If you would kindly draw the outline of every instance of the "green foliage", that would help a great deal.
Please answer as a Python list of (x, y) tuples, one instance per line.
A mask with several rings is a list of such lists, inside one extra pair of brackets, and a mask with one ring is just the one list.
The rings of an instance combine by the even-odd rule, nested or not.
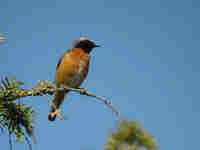
[[(34, 114), (32, 107), (28, 107), (19, 101), (16, 104), (16, 100), (22, 97), (31, 96), (38, 96), (44, 94), (53, 94), (53, 92), (48, 90), (49, 87), (51, 87), (49, 82), (43, 83), (39, 81), (38, 88), (33, 88), (29, 90), (24, 90), (20, 87), (23, 83), (17, 81), (13, 78), (9, 79), (7, 76), (4, 80), (1, 80), (0, 87), (0, 129), (5, 130), (3, 129), (8, 129), (10, 135), (13, 134), (16, 136), (16, 141), (20, 141), (24, 139), (27, 140), (26, 134), (29, 136), (34, 136), (34, 124), (32, 119)], [(116, 128), (116, 130), (112, 131), (110, 135), (107, 139), (107, 144), (104, 150), (144, 150), (142, 149), (149, 150), (156, 150), (157, 148), (154, 137), (153, 137), (141, 127), (141, 125), (134, 121), (122, 121)], [(112, 106), (107, 103), (107, 101), (100, 98), (92, 94), (87, 94), (101, 100), (113, 110), (118, 113)], [(31, 150), (31, 145), (30, 148)]]
[(117, 131), (112, 131), (110, 137), (107, 138), (108, 143), (106, 146), (105, 150), (138, 150), (145, 148), (151, 150), (156, 150), (157, 148), (156, 144), (155, 143), (154, 137), (153, 137), (140, 126), (137, 122), (131, 121), (122, 121), (117, 127)]
[(6, 76), (4, 80), (3, 79), (1, 80), (0, 89), (0, 101), (5, 101), (5, 99), (8, 100), (12, 98), (13, 97), (17, 97), (17, 91), (22, 89), (19, 87), (24, 84), (23, 83), (15, 80), (15, 78), (13, 77), (10, 79)]
[(9, 80), (9, 78), (7, 77), (3, 80), (1, 80), (0, 89), (0, 127), (2, 130), (7, 128), (10, 134), (14, 134), (16, 137), (16, 141), (21, 141), (25, 135), (25, 132), (30, 136), (33, 136), (34, 134), (34, 124), (32, 119), (34, 112), (31, 107), (29, 107), (25, 106), (22, 102), (16, 103), (15, 102), (8, 100), (13, 97), (17, 97), (17, 93), (19, 90), (23, 90), (20, 87), (23, 83), (15, 81), (15, 79), (13, 78)]
[(1, 33), (0, 36), (0, 44), (3, 43), (4, 43), (5, 39), (3, 35)]

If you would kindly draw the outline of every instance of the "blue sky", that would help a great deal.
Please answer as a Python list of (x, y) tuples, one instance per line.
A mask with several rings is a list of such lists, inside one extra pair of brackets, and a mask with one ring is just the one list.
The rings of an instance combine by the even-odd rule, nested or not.
[[(24, 88), (30, 88), (36, 85), (37, 80), (49, 80), (53, 82), (56, 65), (61, 54), (66, 51), (73, 39), (77, 38), (80, 34), (89, 36), (103, 46), (93, 51), (89, 74), (87, 79), (82, 86), (95, 94), (105, 97), (110, 100), (126, 119), (139, 121), (149, 131), (156, 137), (158, 144), (161, 150), (176, 149), (184, 150), (191, 149), (197, 149), (199, 140), (200, 112), (200, 94), (199, 90), (200, 86), (200, 62), (199, 58), (200, 52), (200, 23), (199, 19), (200, 15), (200, 2), (196, 0), (151, 0), (117, 1), (112, 0), (108, 1), (86, 0), (82, 1), (74, 0), (59, 0), (55, 1), (43, 0), (28, 1), (24, 0), (16, 1), (7, 0), (1, 2), (0, 9), (0, 32), (6, 36), (6, 42), (0, 46), (1, 53), (0, 58), (1, 77), (14, 75), (19, 80), (25, 83)], [(47, 149), (51, 150), (60, 149), (70, 149), (79, 150), (83, 149), (94, 150), (104, 149), (105, 139), (109, 131), (118, 123), (117, 119), (108, 108), (101, 103), (91, 98), (85, 96), (81, 96), (75, 93), (71, 93), (61, 108), (64, 115), (68, 119), (64, 121), (58, 120), (52, 123), (47, 120), (47, 116), (49, 109), (49, 105), (44, 97), (33, 97), (24, 99), (27, 105), (31, 105), (37, 112), (35, 119), (35, 133), (37, 137), (38, 144), (33, 145), (34, 150), (38, 150)], [(4, 149), (9, 149), (8, 140), (6, 133), (0, 136), (1, 146)], [(23, 143), (16, 143), (14, 149), (26, 149), (29, 147)]]

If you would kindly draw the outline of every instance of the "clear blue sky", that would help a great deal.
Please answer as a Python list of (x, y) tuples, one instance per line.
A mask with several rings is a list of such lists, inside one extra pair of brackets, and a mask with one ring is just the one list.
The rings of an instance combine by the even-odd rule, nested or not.
[[(37, 0), (31, 1), (23, 0), (17, 1), (9, 0), (1, 1), (0, 8), (0, 32), (4, 33), (7, 39), (5, 44), (0, 46), (1, 53), (0, 58), (1, 77), (8, 75), (14, 75), (19, 80), (25, 83), (24, 88), (30, 88), (36, 85), (36, 80), (48, 80), (53, 81), (56, 65), (60, 55), (67, 50), (72, 40), (78, 37), (80, 34), (89, 36), (103, 46), (93, 51), (89, 75), (87, 79), (82, 86), (92, 92), (108, 98), (126, 119), (137, 120), (149, 131), (156, 137), (160, 149), (165, 150), (173, 149), (178, 150), (198, 149), (199, 145), (200, 123), (200, 90), (200, 61), (199, 57), (200, 53), (200, 2), (196, 0), (131, 0), (127, 1), (107, 0), (86, 0), (82, 1), (74, 0)], [(79, 95), (71, 92), (61, 109), (63, 113), (68, 119), (64, 121), (48, 122), (47, 117), (49, 109), (49, 105), (45, 98), (41, 97), (34, 97), (24, 99), (28, 105), (32, 105), (37, 112), (35, 120), (35, 133), (37, 137), (38, 144), (33, 145), (34, 150), (44, 150), (67, 149), (80, 150), (84, 149), (93, 150), (103, 150), (105, 143), (105, 138), (108, 134), (108, 131), (115, 126), (117, 120), (110, 110), (101, 103), (96, 101), (91, 98)], [(7, 133), (0, 136), (1, 149), (9, 149)], [(14, 149), (28, 149), (27, 145), (16, 143)]]

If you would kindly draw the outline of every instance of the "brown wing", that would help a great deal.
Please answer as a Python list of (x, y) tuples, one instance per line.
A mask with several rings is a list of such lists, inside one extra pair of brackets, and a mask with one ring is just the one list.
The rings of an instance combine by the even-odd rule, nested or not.
[(66, 53), (70, 53), (71, 50), (68, 50), (67, 52), (62, 55), (61, 56), (57, 64), (56, 69), (57, 70), (60, 65), (62, 60)]

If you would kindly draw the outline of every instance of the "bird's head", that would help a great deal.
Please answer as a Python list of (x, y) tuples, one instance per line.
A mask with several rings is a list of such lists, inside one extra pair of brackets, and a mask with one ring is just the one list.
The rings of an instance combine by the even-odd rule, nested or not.
[(94, 41), (87, 37), (80, 37), (76, 39), (72, 42), (72, 43), (70, 47), (70, 49), (78, 48), (82, 48), (81, 49), (85, 51), (83, 52), (90, 53), (92, 49), (96, 47), (100, 47), (101, 46), (97, 45), (96, 44)]

